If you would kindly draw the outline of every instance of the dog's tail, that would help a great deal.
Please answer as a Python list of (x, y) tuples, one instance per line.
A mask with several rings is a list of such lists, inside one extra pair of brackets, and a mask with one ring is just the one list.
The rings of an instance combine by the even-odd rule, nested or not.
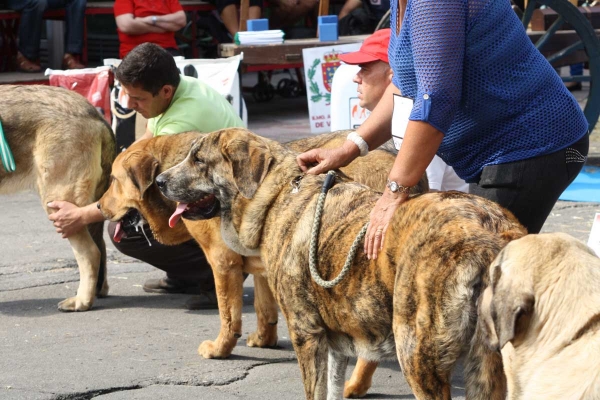
[[(110, 176), (113, 162), (116, 157), (116, 140), (111, 127), (101, 116), (98, 123), (98, 133), (101, 143), (101, 165), (102, 173), (95, 192), (94, 201), (97, 201), (107, 191), (110, 181)], [(107, 260), (106, 247), (103, 236), (104, 226), (104, 222), (98, 222), (88, 225), (88, 230), (91, 236), (101, 253), (100, 265), (96, 290), (97, 295), (101, 297), (107, 295), (108, 287), (106, 283), (107, 275)]]

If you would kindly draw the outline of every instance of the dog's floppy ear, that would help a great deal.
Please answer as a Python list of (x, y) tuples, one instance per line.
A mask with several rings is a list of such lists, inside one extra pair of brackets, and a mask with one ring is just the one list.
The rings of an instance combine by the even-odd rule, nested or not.
[(490, 307), (491, 315), (498, 342), (498, 349), (502, 349), (507, 342), (512, 340), (520, 334), (525, 332), (528, 328), (531, 317), (533, 313), (535, 300), (533, 292), (529, 288), (526, 277), (518, 276), (520, 269), (515, 265), (510, 271), (510, 276), (502, 273), (502, 264), (509, 261), (506, 247), (499, 255), (492, 265), (490, 272), (492, 282), (493, 294)]
[(534, 300), (533, 296), (527, 293), (513, 293), (512, 296), (515, 296), (511, 299), (495, 299), (493, 300), (496, 311), (496, 319), (495, 324), (499, 342), (499, 348), (502, 349), (507, 342), (513, 340), (517, 335), (526, 331), (528, 327), (533, 312), (534, 304)]
[(140, 200), (142, 200), (145, 192), (153, 183), (158, 170), (159, 162), (151, 154), (144, 152), (133, 152), (124, 160), (123, 164), (129, 177), (138, 189), (140, 194)]
[(223, 150), (224, 155), (231, 165), (235, 185), (244, 198), (251, 199), (264, 179), (273, 161), (273, 158), (265, 144), (251, 137), (246, 140), (235, 138), (225, 143)]
[(493, 314), (495, 314), (495, 310), (493, 310), (493, 305), (492, 300), (493, 296), (492, 287), (487, 287), (479, 298), (478, 311), (478, 322), (479, 328), (483, 335), (483, 339), (487, 345), (492, 351), (496, 351), (500, 350), (498, 337), (496, 331)]

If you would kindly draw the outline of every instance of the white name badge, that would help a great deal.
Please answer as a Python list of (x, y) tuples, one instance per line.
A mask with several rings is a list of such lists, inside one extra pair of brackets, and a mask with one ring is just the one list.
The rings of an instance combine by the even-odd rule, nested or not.
[(398, 151), (400, 149), (408, 124), (410, 115), (412, 111), (414, 101), (410, 98), (400, 95), (394, 94), (394, 101), (392, 121), (392, 136), (395, 147)]
[(600, 258), (600, 213), (596, 213), (588, 241), (588, 246), (595, 251)]

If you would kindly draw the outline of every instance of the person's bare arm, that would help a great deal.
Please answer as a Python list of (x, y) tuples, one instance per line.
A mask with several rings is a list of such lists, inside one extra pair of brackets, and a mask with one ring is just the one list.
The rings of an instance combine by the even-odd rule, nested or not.
[(409, 121), (399, 153), (389, 174), (389, 179), (405, 186), (415, 186), (424, 174), (427, 167), (431, 162), (437, 151), (444, 137), (442, 133), (427, 122), (419, 121)]
[(341, 19), (347, 15), (354, 10), (360, 7), (362, 3), (361, 0), (346, 0), (346, 1), (343, 6), (338, 15), (338, 19)]
[[(400, 90), (390, 83), (386, 89), (383, 96), (367, 119), (356, 131), (369, 145), (369, 149), (373, 150), (391, 138), (391, 123), (393, 111), (393, 94), (399, 94)], [(297, 159), (299, 165), (304, 172), (314, 174), (318, 174), (347, 165), (360, 154), (359, 148), (352, 142), (347, 139), (340, 147), (332, 149), (313, 149), (299, 155)]]
[(167, 31), (165, 29), (157, 25), (155, 26), (151, 24), (146, 23), (143, 18), (135, 18), (133, 14), (122, 14), (115, 18), (118, 29), (122, 32), (129, 35), (139, 35), (147, 33), (163, 33)]
[(48, 208), (56, 209), (56, 211), (48, 216), (49, 220), (53, 221), (57, 233), (61, 234), (63, 238), (67, 238), (83, 229), (91, 223), (104, 221), (104, 217), (97, 207), (97, 203), (93, 203), (83, 207), (79, 207), (71, 203), (64, 201), (52, 201), (47, 204)]
[[(156, 26), (161, 28), (167, 31), (174, 32), (179, 30), (183, 28), (187, 23), (187, 19), (184, 11), (180, 11), (173, 13), (164, 15), (156, 16)], [(153, 25), (152, 20), (152, 16), (148, 16), (141, 19), (148, 24)]]

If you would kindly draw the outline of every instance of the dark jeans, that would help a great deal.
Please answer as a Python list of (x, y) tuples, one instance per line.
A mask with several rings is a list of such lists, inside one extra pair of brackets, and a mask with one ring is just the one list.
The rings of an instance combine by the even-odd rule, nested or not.
[(470, 183), (469, 192), (494, 201), (512, 212), (530, 233), (539, 233), (546, 219), (559, 197), (580, 172), (587, 157), (589, 145), (589, 136), (587, 133), (582, 139), (562, 150), (546, 155), (514, 162), (484, 167), (478, 183)]
[(37, 60), (39, 57), (39, 52), (42, 29), (43, 13), (48, 9), (65, 9), (66, 32), (65, 37), (65, 52), (72, 54), (81, 54), (83, 47), (83, 36), (86, 0), (7, 0), (7, 4), (8, 8), (21, 12), (19, 31), (19, 50), (28, 60)]
[(206, 290), (212, 290), (214, 287), (214, 280), (211, 268), (198, 244), (193, 240), (178, 245), (172, 246), (163, 245), (155, 240), (149, 227), (145, 225), (144, 230), (148, 239), (141, 233), (122, 238), (121, 243), (116, 243), (113, 239), (116, 222), (110, 222), (108, 226), (108, 232), (112, 242), (119, 251), (131, 257), (138, 259), (166, 272), (168, 277), (174, 279), (181, 279), (195, 281)]

